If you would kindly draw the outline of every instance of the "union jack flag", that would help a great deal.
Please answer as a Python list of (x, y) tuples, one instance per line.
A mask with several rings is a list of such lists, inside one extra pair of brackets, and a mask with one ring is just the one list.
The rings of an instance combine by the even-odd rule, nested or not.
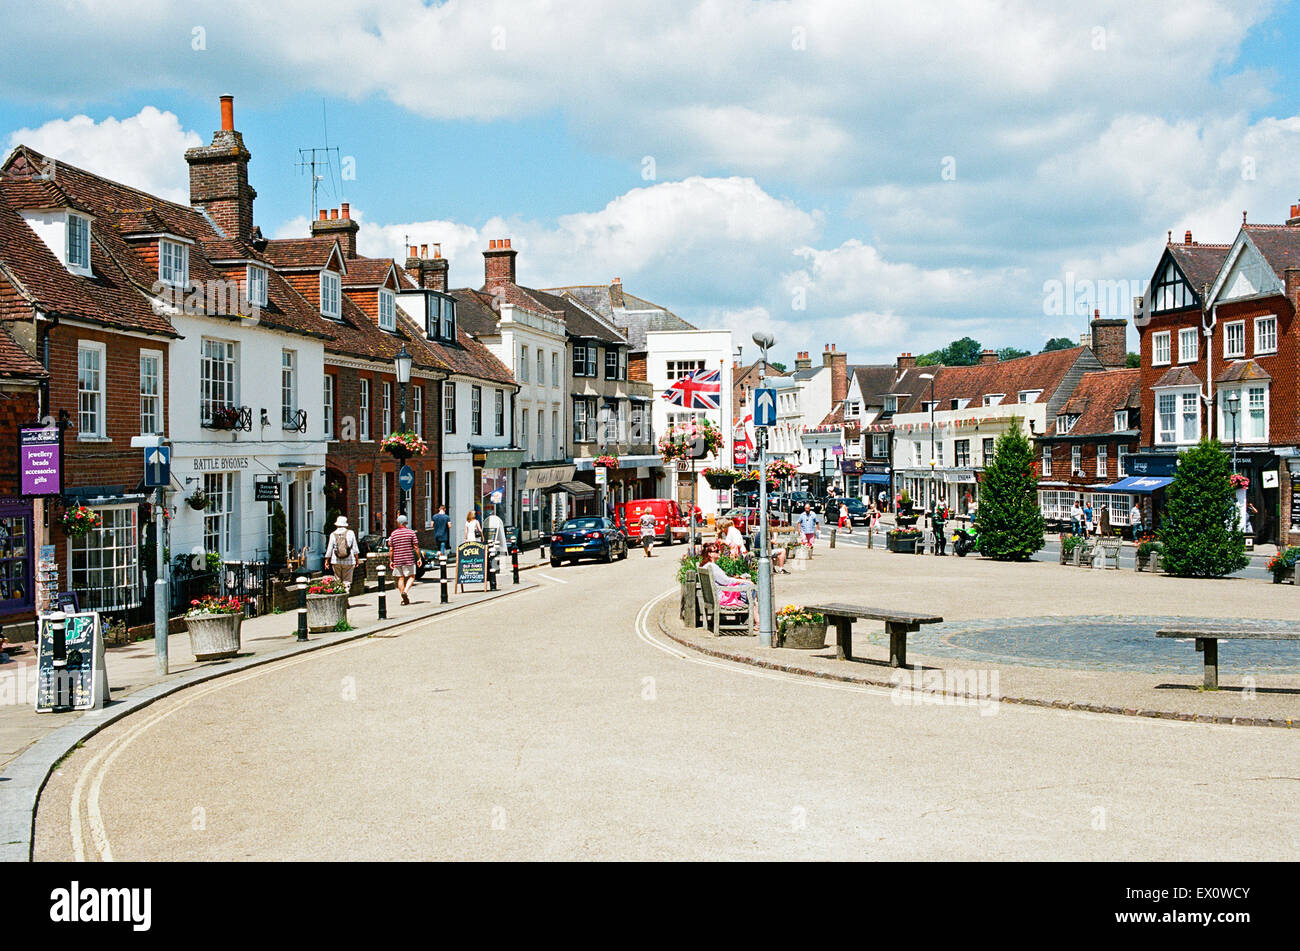
[(687, 409), (721, 409), (721, 399), (720, 370), (708, 371), (701, 369), (672, 383), (661, 396), (671, 404)]

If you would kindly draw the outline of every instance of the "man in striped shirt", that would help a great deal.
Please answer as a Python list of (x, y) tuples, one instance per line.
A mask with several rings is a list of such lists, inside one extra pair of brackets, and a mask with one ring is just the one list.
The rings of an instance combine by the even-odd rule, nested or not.
[(410, 600), (408, 592), (415, 580), (417, 562), (421, 556), (418, 545), (418, 535), (407, 526), (407, 516), (398, 514), (397, 519), (398, 526), (389, 536), (390, 563), (402, 604), (409, 604)]

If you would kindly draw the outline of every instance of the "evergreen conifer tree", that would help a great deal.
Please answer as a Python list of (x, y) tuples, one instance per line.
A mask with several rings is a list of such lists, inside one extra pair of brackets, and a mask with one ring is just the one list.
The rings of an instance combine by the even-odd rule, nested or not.
[(1044, 521), (1039, 507), (1032, 449), (1014, 417), (1008, 430), (996, 441), (992, 460), (987, 460), (981, 485), (975, 524), (979, 541), (979, 551), (983, 556), (1000, 560), (1026, 560), (1044, 545)]
[(1235, 490), (1230, 483), (1231, 469), (1230, 459), (1217, 440), (1204, 440), (1183, 453), (1168, 491), (1159, 531), (1160, 540), (1163, 546), (1162, 565), (1171, 574), (1189, 577), (1221, 577), (1246, 567), (1250, 563), (1245, 553), (1244, 536), (1235, 502)]

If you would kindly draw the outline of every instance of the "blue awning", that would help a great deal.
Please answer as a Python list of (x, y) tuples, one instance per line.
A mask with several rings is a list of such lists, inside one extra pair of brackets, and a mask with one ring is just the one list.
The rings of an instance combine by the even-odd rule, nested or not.
[(1112, 492), (1122, 492), (1144, 494), (1149, 494), (1168, 485), (1173, 481), (1172, 477), (1132, 476), (1106, 487), (1105, 491)]
[(860, 483), (867, 483), (887, 485), (891, 482), (888, 474), (882, 473), (864, 473), (860, 479)]

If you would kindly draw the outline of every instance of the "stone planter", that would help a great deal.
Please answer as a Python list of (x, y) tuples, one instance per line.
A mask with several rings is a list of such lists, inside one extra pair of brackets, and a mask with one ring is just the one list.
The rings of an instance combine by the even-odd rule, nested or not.
[(242, 613), (202, 615), (187, 617), (186, 623), (190, 638), (192, 650), (197, 660), (203, 661), (229, 658), (238, 655), (240, 647), (240, 631), (243, 617)]
[(820, 649), (826, 646), (827, 623), (823, 622), (819, 624), (809, 623), (791, 624), (779, 633), (781, 647), (790, 649), (811, 650)]
[(335, 630), (340, 621), (347, 621), (348, 594), (307, 594), (307, 623), (309, 632), (318, 633)]
[(1280, 584), (1285, 582), (1293, 584), (1296, 584), (1296, 566), (1285, 568), (1273, 572), (1272, 580), (1274, 584)]
[(679, 615), (688, 628), (699, 627), (697, 589), (698, 584), (696, 572), (687, 572), (687, 579), (680, 583), (681, 597)]
[(1135, 570), (1139, 572), (1146, 571), (1157, 573), (1161, 571), (1160, 552), (1153, 552), (1145, 557), (1135, 555)]
[(896, 553), (907, 554), (913, 554), (917, 553), (918, 542), (921, 540), (919, 536), (897, 536), (887, 535), (887, 545), (889, 550)]

